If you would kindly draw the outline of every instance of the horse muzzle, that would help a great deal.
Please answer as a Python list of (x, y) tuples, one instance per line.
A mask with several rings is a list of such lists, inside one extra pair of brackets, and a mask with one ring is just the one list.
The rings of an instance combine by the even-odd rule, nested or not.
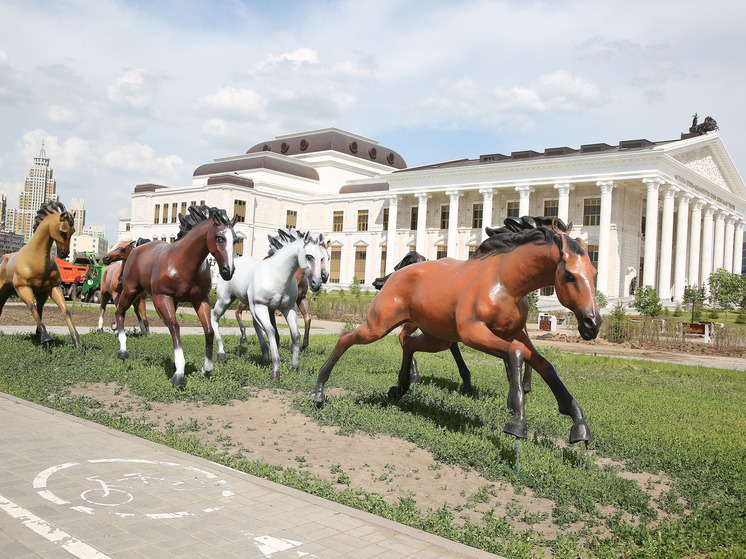
[(65, 259), (67, 258), (69, 254), (69, 249), (68, 251), (64, 251), (58, 250), (57, 257), (64, 260)]
[(602, 321), (600, 313), (596, 312), (595, 315), (590, 316), (578, 317), (578, 330), (581, 336), (585, 340), (590, 340), (595, 339), (598, 335)]
[(322, 286), (323, 280), (319, 278), (312, 278), (314, 279), (309, 279), (309, 289), (314, 293), (318, 292), (321, 288)]
[(224, 280), (229, 281), (232, 277), (234, 273), (235, 269), (233, 266), (232, 266), (225, 265), (220, 267), (220, 271), (219, 271), (221, 276)]
[(107, 255), (105, 255), (102, 259), (102, 263), (105, 265), (110, 265), (112, 261), (110, 257)]

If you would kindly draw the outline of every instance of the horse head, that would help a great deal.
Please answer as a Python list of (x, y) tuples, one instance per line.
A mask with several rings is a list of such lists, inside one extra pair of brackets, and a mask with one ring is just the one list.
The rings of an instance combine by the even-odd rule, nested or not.
[(119, 241), (107, 254), (103, 256), (102, 260), (103, 264), (108, 265), (114, 262), (126, 260), (135, 246), (136, 241)]
[[(324, 280), (324, 271), (326, 267), (326, 262), (328, 258), (328, 252), (324, 246), (323, 235), (320, 234), (319, 237), (314, 239), (310, 232), (306, 232), (303, 238), (303, 247), (298, 252), (298, 265), (304, 272), (308, 280), (309, 288), (312, 292), (317, 292), (321, 287)], [(328, 280), (328, 271), (326, 274)]]
[(578, 321), (578, 329), (582, 338), (588, 340), (596, 338), (600, 328), (602, 320), (596, 303), (594, 283), (597, 271), (590, 260), (585, 243), (579, 238), (573, 239), (565, 234), (556, 234), (554, 240), (560, 251), (560, 259), (555, 272), (555, 287), (557, 298), (562, 305), (573, 311)]
[(320, 264), (321, 278), (323, 283), (327, 283), (329, 276), (330, 254), (329, 250), (331, 243), (330, 239), (324, 240), (323, 233), (320, 233), (318, 239), (321, 250), (323, 257)]
[(234, 245), (236, 237), (233, 227), (233, 223), (227, 216), (225, 210), (214, 208), (209, 208), (209, 218), (207, 221), (209, 225), (207, 233), (207, 246), (210, 253), (216, 260), (221, 277), (227, 281), (231, 279), (235, 270), (234, 261)]
[(75, 213), (71, 213), (65, 210), (61, 203), (63, 211), (55, 216), (49, 217), (50, 221), (49, 234), (56, 244), (58, 257), (64, 259), (69, 255), (71, 239), (75, 231), (74, 224)]

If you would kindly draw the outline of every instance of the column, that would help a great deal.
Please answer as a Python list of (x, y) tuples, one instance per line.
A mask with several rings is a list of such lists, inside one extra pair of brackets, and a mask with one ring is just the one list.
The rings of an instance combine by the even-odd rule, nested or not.
[(658, 217), (658, 205), (659, 189), (663, 181), (659, 178), (648, 178), (641, 181), (647, 185), (646, 220), (644, 251), (644, 268), (642, 281), (641, 285), (655, 286), (656, 268)]
[(458, 258), (458, 236), (457, 225), (459, 214), (459, 199), (464, 193), (460, 191), (446, 191), (446, 195), (448, 196), (450, 201), (449, 208), (449, 213), (447, 247), (447, 256), (453, 258)]
[(606, 295), (611, 296), (608, 290), (609, 284), (609, 278), (614, 276), (609, 274), (609, 267), (611, 251), (609, 246), (610, 242), (612, 195), (613, 188), (617, 186), (614, 181), (599, 181), (595, 184), (601, 188), (601, 202), (599, 228), (598, 261), (597, 289)]
[(493, 207), (493, 197), (496, 190), (490, 188), (479, 189), (479, 193), (483, 195), (483, 225), (480, 240), (483, 241), (486, 237), (485, 227), (493, 227), (492, 219)]
[(745, 221), (737, 221), (735, 225), (734, 240), (733, 268), (732, 269), (733, 273), (740, 274), (742, 269), (742, 257), (744, 233), (744, 225), (746, 225)]
[(527, 216), (530, 215), (530, 193), (535, 191), (534, 187), (528, 186), (519, 186), (514, 188), (519, 194), (520, 198), (519, 207), (519, 217)]
[(700, 245), (702, 221), (702, 209), (706, 203), (702, 200), (698, 198), (694, 203), (691, 214), (691, 232), (689, 248), (689, 263), (688, 286), (701, 285), (701, 282), (699, 274), (701, 262), (700, 251)]
[(673, 225), (675, 196), (680, 189), (674, 186), (669, 186), (665, 192), (663, 203), (661, 239), (659, 281), (658, 284), (658, 292), (661, 299), (665, 301), (669, 300), (671, 296), (671, 272), (673, 245)]
[[(399, 196), (393, 195), (389, 195), (385, 197), (387, 198), (389, 211), (386, 252), (386, 258), (385, 269), (387, 273), (391, 273), (397, 262), (396, 258), (398, 253), (396, 249), (397, 217)], [(419, 224), (419, 216), (418, 218), (418, 226)]]
[(418, 200), (418, 211), (415, 250), (427, 258), (429, 252), (425, 246), (426, 236), (427, 200), (432, 196), (427, 193), (419, 193), (414, 195)]
[(727, 271), (731, 273), (734, 271), (732, 266), (733, 262), (735, 223), (737, 219), (733, 216), (728, 216), (725, 226), (724, 257), (723, 267)]
[(569, 192), (574, 189), (574, 185), (567, 183), (560, 183), (553, 186), (558, 192), (559, 196), (558, 205), (558, 217), (567, 225), (569, 225)]
[(725, 212), (719, 211), (715, 217), (715, 232), (713, 250), (713, 266), (712, 271), (715, 271), (723, 267), (724, 259), (724, 239), (725, 217)]
[(676, 234), (676, 245), (674, 271), (674, 299), (678, 302), (682, 302), (686, 283), (686, 273), (687, 241), (689, 214), (689, 204), (693, 197), (691, 194), (685, 193), (679, 198)]
[(705, 210), (702, 227), (702, 247), (701, 266), (700, 279), (702, 285), (708, 282), (710, 273), (713, 271), (712, 266), (713, 234), (713, 215), (716, 208), (708, 205)]

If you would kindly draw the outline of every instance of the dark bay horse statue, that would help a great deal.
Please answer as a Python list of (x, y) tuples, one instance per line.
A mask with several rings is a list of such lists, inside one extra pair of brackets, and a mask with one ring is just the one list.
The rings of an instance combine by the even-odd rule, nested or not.
[[(148, 239), (140, 238), (136, 240), (118, 242), (102, 259), (103, 264), (108, 265), (101, 278), (100, 297), (100, 311), (98, 325), (99, 330), (103, 329), (103, 321), (107, 304), (112, 300), (115, 307), (117, 306), (122, 289), (122, 280), (124, 264), (134, 248), (151, 241)], [(149, 322), (147, 318), (145, 294), (143, 292), (133, 306), (142, 335), (150, 337)], [(111, 329), (117, 328), (115, 322)]]
[(406, 393), (410, 385), (411, 356), (417, 351), (436, 352), (448, 349), (453, 342), (461, 342), (470, 347), (503, 359), (506, 363), (509, 383), (508, 404), (514, 415), (503, 427), (504, 432), (526, 439), (525, 397), (520, 375), (524, 361), (537, 371), (547, 383), (557, 400), (560, 413), (570, 416), (573, 421), (569, 439), (571, 443), (591, 440), (591, 433), (581, 407), (562, 383), (552, 365), (536, 351), (525, 331), (528, 306), (525, 296), (532, 291), (554, 284), (559, 301), (576, 315), (580, 335), (585, 339), (596, 338), (602, 320), (596, 304), (594, 281), (597, 273), (590, 260), (584, 242), (559, 231), (568, 229), (563, 225), (553, 228), (529, 218), (520, 222), (527, 227), (516, 232), (509, 228), (488, 231), (489, 236), (467, 261), (459, 261), (449, 258), (412, 264), (392, 274), (368, 309), (366, 321), (353, 331), (342, 333), (332, 353), (320, 370), (312, 398), (319, 403), (324, 401), (324, 386), (334, 366), (345, 351), (354, 345), (371, 343), (381, 338), (400, 325), (411, 322), (421, 330), (420, 336), (405, 336), (402, 341), (403, 356), (397, 385), (390, 389), (389, 396), (396, 398)]
[(168, 328), (173, 337), (175, 372), (170, 381), (179, 388), (185, 384), (185, 360), (181, 344), (179, 327), (175, 315), (176, 306), (180, 302), (188, 302), (192, 304), (201, 322), (205, 334), (206, 346), (206, 356), (202, 373), (209, 374), (214, 368), (212, 359), (214, 333), (211, 322), (211, 310), (209, 296), (211, 277), (207, 258), (210, 254), (216, 259), (220, 276), (228, 281), (234, 273), (234, 242), (236, 238), (232, 223), (224, 210), (205, 206), (189, 206), (189, 216), (179, 215), (181, 227), (176, 240), (172, 243), (154, 241), (133, 249), (124, 266), (121, 294), (115, 315), (120, 345), (117, 357), (125, 360), (128, 356), (124, 323), (125, 312), (144, 291), (150, 295), (158, 315)]
[(73, 323), (71, 312), (67, 308), (61, 286), (60, 270), (51, 255), (52, 243), (56, 244), (58, 257), (65, 259), (69, 253), (70, 241), (74, 232), (74, 213), (69, 213), (63, 204), (58, 202), (45, 202), (38, 211), (33, 228), (34, 233), (30, 241), (17, 252), (4, 255), (0, 260), (0, 313), (9, 296), (15, 291), (26, 305), (37, 323), (36, 333), (40, 335), (40, 340), (43, 344), (53, 341), (42, 321), (43, 307), (50, 296), (60, 309), (66, 322), (75, 347), (80, 348), (79, 336)]

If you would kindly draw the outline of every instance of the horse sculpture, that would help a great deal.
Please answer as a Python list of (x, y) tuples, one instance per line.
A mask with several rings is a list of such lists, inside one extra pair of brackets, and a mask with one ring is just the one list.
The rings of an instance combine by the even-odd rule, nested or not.
[(410, 322), (422, 332), (418, 337), (404, 336), (402, 340), (403, 357), (397, 384), (389, 389), (389, 397), (397, 398), (406, 393), (410, 385), (411, 356), (417, 351), (435, 352), (445, 350), (454, 342), (460, 341), (468, 346), (505, 360), (509, 382), (508, 405), (514, 414), (502, 430), (519, 438), (526, 438), (525, 397), (520, 375), (524, 361), (539, 373), (551, 389), (558, 403), (560, 413), (570, 416), (573, 421), (569, 439), (571, 443), (591, 440), (591, 434), (581, 407), (562, 383), (552, 365), (536, 351), (525, 331), (528, 306), (525, 295), (544, 286), (554, 285), (559, 301), (577, 316), (579, 334), (586, 340), (597, 336), (602, 321), (595, 300), (594, 280), (597, 272), (590, 261), (584, 242), (557, 231), (567, 230), (560, 220), (555, 228), (538, 225), (530, 218), (521, 222), (527, 228), (516, 232), (506, 227), (501, 230), (488, 230), (489, 236), (467, 261), (457, 261), (449, 258), (410, 265), (392, 274), (368, 309), (366, 321), (353, 331), (342, 333), (332, 353), (320, 370), (312, 398), (319, 403), (324, 402), (324, 386), (335, 364), (346, 350), (353, 345), (370, 343), (383, 337), (397, 326)]
[(176, 241), (170, 243), (154, 241), (133, 249), (124, 266), (121, 294), (115, 315), (120, 345), (117, 357), (125, 360), (128, 356), (124, 323), (125, 312), (142, 293), (149, 293), (158, 315), (168, 328), (173, 340), (174, 350), (175, 372), (171, 379), (174, 386), (181, 387), (185, 384), (185, 361), (180, 338), (180, 330), (175, 315), (176, 304), (183, 301), (191, 303), (200, 319), (205, 334), (206, 354), (202, 373), (209, 374), (214, 368), (212, 358), (214, 333), (212, 328), (209, 296), (211, 277), (207, 259), (208, 254), (215, 258), (221, 278), (229, 280), (234, 272), (233, 252), (235, 236), (233, 225), (224, 210), (203, 206), (189, 206), (189, 216), (179, 215), (180, 229)]
[[(252, 315), (255, 330), (260, 343), (264, 360), (268, 361), (271, 353), (272, 370), (271, 379), (278, 379), (280, 374), (277, 328), (274, 313), (279, 309), (287, 321), (291, 335), (292, 367), (298, 369), (299, 362), (300, 337), (297, 324), (296, 302), (298, 297), (298, 285), (295, 278), (296, 271), (301, 269), (308, 280), (310, 291), (317, 292), (328, 276), (326, 272), (327, 253), (322, 233), (315, 240), (308, 231), (304, 234), (294, 229), (280, 229), (275, 237), (269, 236), (270, 248), (268, 256), (262, 260), (245, 257), (236, 260), (236, 272), (231, 280), (219, 280), (216, 289), (217, 299), (212, 318), (213, 326), (218, 342), (218, 361), (227, 359), (219, 330), (218, 321), (236, 298), (248, 307)], [(269, 341), (269, 349), (264, 337), (265, 333)]]
[[(98, 325), (99, 330), (103, 329), (103, 321), (106, 307), (109, 301), (113, 301), (115, 307), (117, 306), (122, 289), (122, 277), (125, 262), (134, 248), (151, 241), (141, 238), (137, 240), (118, 242), (102, 259), (103, 264), (107, 265), (101, 279), (100, 311)], [(150, 337), (149, 322), (147, 318), (145, 296), (143, 292), (134, 305), (134, 309), (142, 335)], [(112, 330), (117, 326), (113, 323)]]
[(34, 234), (29, 242), (17, 252), (5, 255), (0, 260), (0, 315), (7, 298), (15, 291), (29, 309), (38, 325), (36, 331), (40, 336), (40, 342), (44, 344), (53, 341), (42, 321), (43, 306), (50, 296), (61, 310), (76, 348), (80, 348), (79, 336), (72, 321), (71, 313), (67, 308), (61, 286), (60, 271), (55, 261), (51, 256), (52, 243), (56, 244), (58, 257), (66, 258), (69, 253), (70, 241), (74, 232), (74, 213), (69, 213), (63, 204), (58, 202), (46, 202), (39, 208), (33, 227)]

